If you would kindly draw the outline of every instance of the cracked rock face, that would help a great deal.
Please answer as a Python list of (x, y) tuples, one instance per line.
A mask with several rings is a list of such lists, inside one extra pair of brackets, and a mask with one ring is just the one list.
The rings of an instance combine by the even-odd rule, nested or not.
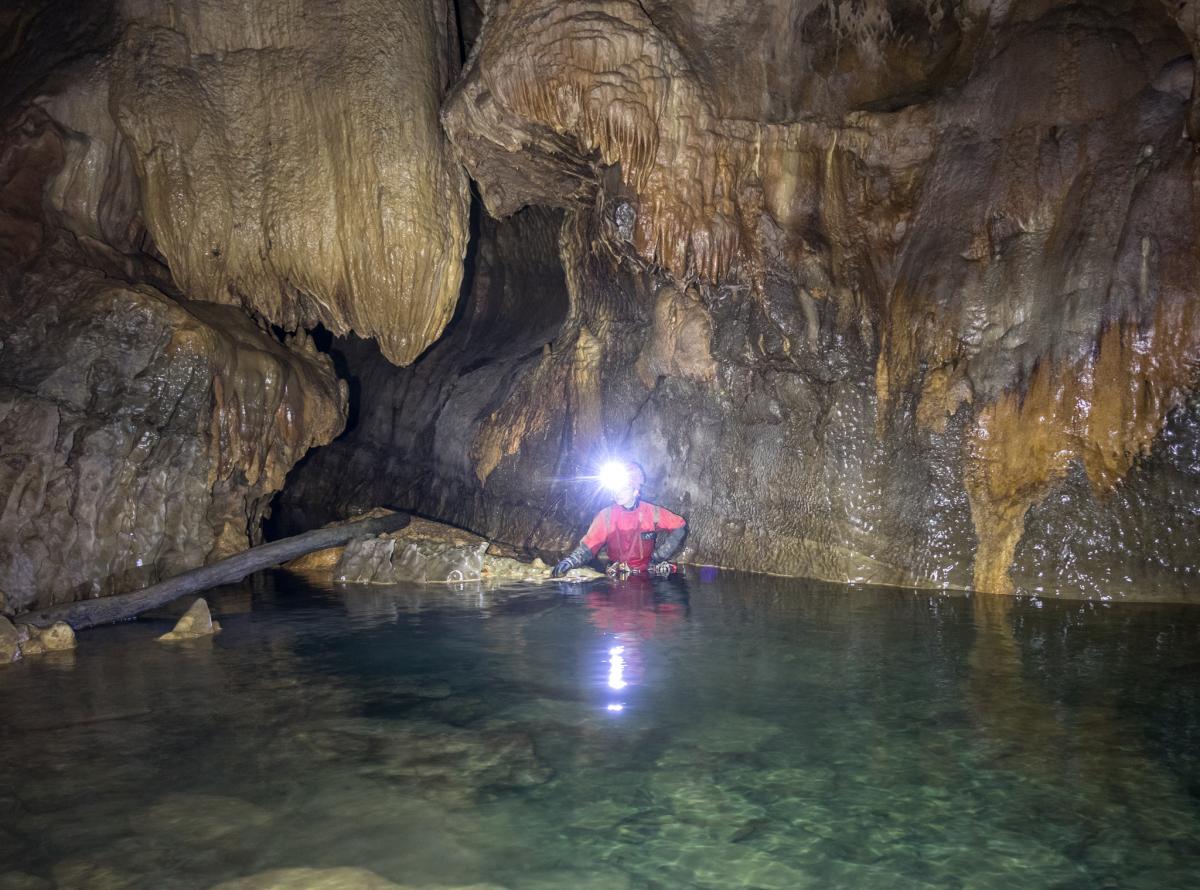
[(345, 394), (329, 363), (303, 339), (281, 344), (234, 308), (176, 301), (148, 287), (117, 284), (85, 270), (61, 279), (56, 271), (24, 275), (8, 295), (21, 324), (4, 332), (0, 363), (0, 483), (7, 494), (0, 519), (0, 585), (15, 610), (131, 589), (246, 548), (256, 534), (263, 512), (291, 466), (308, 448), (331, 440), (344, 424)]
[(0, 301), (5, 325), (0, 337), (0, 581), (8, 612), (127, 590), (243, 549), (254, 539), (272, 494), (305, 450), (333, 439), (345, 423), (346, 393), (326, 357), (318, 355), (305, 335), (281, 341), (234, 307), (198, 303), (167, 295), (171, 285), (154, 261), (131, 252), (141, 230), (136, 213), (137, 184), (124, 179), (129, 170), (110, 122), (89, 106), (95, 82), (67, 78), (70, 84), (14, 111), (0, 156), (8, 183), (0, 210), (0, 253), (8, 260)]

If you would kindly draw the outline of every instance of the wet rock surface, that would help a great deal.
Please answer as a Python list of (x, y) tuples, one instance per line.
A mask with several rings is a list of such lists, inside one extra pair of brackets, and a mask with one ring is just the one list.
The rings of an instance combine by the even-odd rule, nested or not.
[(67, 651), (76, 648), (76, 637), (72, 627), (61, 621), (44, 628), (23, 624), (18, 625), (17, 629), (20, 640), (20, 651), (22, 656), (38, 655), (50, 652)]
[(213, 620), (206, 600), (198, 597), (178, 621), (171, 631), (158, 638), (161, 641), (175, 641), (193, 639), (212, 635), (220, 631), (220, 624)]
[[(918, 11), (899, 3), (795, 8), (763, 3), (719, 15), (698, 5), (529, 1), (499, 6), (486, 21), (442, 119), (489, 212), (508, 220), (482, 228), (473, 286), (461, 324), (412, 371), (391, 372), (361, 343), (334, 344), (375, 401), (366, 400), (346, 440), (299, 471), (280, 508), (296, 518), (317, 503), (368, 507), (382, 475), (394, 505), (421, 510), (513, 545), (545, 552), (569, 550), (602, 500), (583, 480), (607, 453), (633, 454), (648, 467), (650, 497), (689, 517), (688, 561), (842, 581), (1186, 600), (1196, 555), (1176, 529), (1193, 525), (1200, 488), (1171, 464), (1196, 431), (1170, 432), (1196, 384), (1198, 250), (1191, 117), (1194, 28), (1159, 4), (1053, 6), (1024, 17), (1000, 5)], [(474, 323), (514, 311), (509, 282), (522, 281), (529, 332), (540, 331), (540, 351)], [(557, 258), (570, 304), (563, 324), (541, 324), (552, 279), (543, 273)], [(555, 208), (563, 214), (556, 245), (529, 237), (544, 226), (527, 204)], [(1143, 504), (1168, 502), (1179, 524), (1140, 518)], [(505, 253), (514, 236), (528, 246)]]
[[(586, 479), (605, 455), (634, 455), (650, 472), (646, 494), (690, 519), (686, 561), (840, 581), (1132, 598), (1192, 599), (1199, 486), (1190, 468), (1200, 345), (1196, 148), (1200, 134), (1195, 3), (948, 4), (885, 0), (844, 3), (528, 0), (492, 4), (236, 2), (73, 4), (34, 0), (15, 9), (3, 72), (0, 223), (7, 325), (0, 354), (1, 587), (7, 612), (134, 587), (247, 546), (291, 466), (349, 422), (346, 437), (296, 470), (275, 512), (276, 531), (300, 531), (380, 505), (411, 509), (474, 531), (524, 557), (569, 551), (603, 499)], [(365, 578), (405, 556), (365, 552), (347, 577)]]
[(283, 345), (235, 309), (177, 302), (151, 288), (117, 284), (81, 271), (73, 277), (32, 273), (19, 278), (8, 296), (22, 323), (5, 331), (0, 360), (0, 445), (5, 455), (3, 482), (8, 498), (0, 523), (0, 579), (12, 608), (21, 609), (131, 589), (246, 548), (251, 543), (272, 493), (282, 485), (285, 472), (310, 446), (331, 439), (344, 422), (344, 396), (329, 365), (302, 339)]

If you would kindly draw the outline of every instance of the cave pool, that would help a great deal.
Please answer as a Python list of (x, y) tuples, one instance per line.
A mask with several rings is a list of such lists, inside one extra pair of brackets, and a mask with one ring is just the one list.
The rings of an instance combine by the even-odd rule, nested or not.
[[(665, 581), (512, 588), (508, 590), (322, 587), (273, 572), (208, 597), (224, 629), (217, 637), (178, 645), (156, 642), (170, 620), (146, 620), (83, 632), (76, 651), (35, 657), (0, 671), (0, 887), (197, 889), (275, 869), (356, 867), (403, 886), (531, 888), (1200, 888), (1200, 611), (1195, 606), (997, 598), (692, 572)], [(311, 872), (311, 882), (249, 886), (359, 887)]]

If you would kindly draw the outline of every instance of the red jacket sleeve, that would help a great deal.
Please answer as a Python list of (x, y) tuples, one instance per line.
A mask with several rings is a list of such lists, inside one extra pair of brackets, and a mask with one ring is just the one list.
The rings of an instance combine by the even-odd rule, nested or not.
[(582, 540), (582, 544), (590, 549), (593, 555), (597, 554), (607, 540), (608, 534), (605, 518), (606, 509), (597, 513)]
[(657, 506), (657, 519), (656, 530), (660, 530), (671, 531), (682, 527), (686, 525), (686, 521), (680, 516), (660, 506)]

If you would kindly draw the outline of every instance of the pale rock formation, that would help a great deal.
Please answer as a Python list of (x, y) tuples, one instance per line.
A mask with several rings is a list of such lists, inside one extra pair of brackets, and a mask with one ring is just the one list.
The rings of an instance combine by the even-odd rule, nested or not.
[(391, 361), (406, 365), (436, 339), (451, 316), (457, 299), (467, 235), (467, 184), (461, 169), (451, 160), (438, 121), (439, 100), (456, 69), (455, 27), (450, 3), (294, 0), (261, 4), (127, 0), (120, 5), (127, 27), (114, 57), (111, 102), (139, 173), (145, 221), (179, 288), (191, 298), (241, 305), (290, 330), (322, 324), (331, 331), (376, 338)]
[(6, 617), (0, 616), (0, 665), (6, 665), (21, 659), (20, 636), (17, 629)]
[(187, 640), (210, 636), (220, 631), (220, 624), (212, 619), (207, 601), (201, 597), (196, 599), (179, 620), (171, 631), (157, 638), (161, 641), (174, 641)]
[[(353, 539), (343, 549), (332, 569), (332, 580), (355, 584), (395, 584), (404, 583), (470, 585), (474, 587), (489, 587), (520, 582), (540, 583), (550, 580), (551, 568), (540, 559), (524, 561), (508, 556), (480, 537), (447, 526), (416, 519), (407, 529), (391, 534)], [(562, 580), (569, 582), (581, 582), (601, 577), (600, 573), (588, 568), (571, 570)]]
[(71, 650), (76, 647), (76, 638), (73, 629), (64, 622), (56, 622), (48, 627), (42, 628), (27, 624), (16, 625), (20, 641), (20, 651), (22, 656), (26, 657), (50, 652)]

